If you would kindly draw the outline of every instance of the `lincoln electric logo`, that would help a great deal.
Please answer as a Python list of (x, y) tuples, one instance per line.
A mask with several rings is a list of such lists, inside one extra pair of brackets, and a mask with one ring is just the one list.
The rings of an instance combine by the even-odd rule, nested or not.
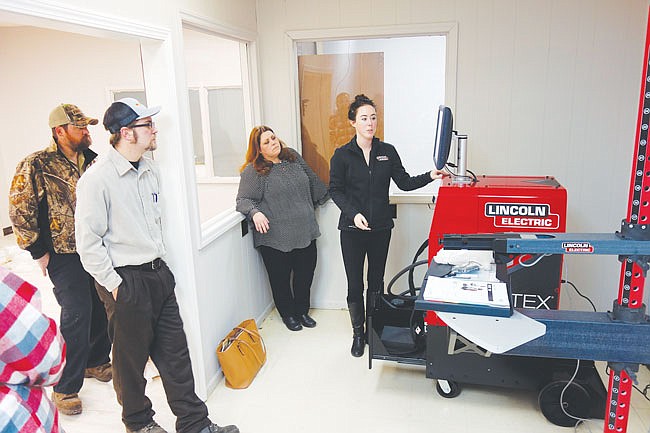
[(562, 248), (568, 253), (594, 253), (594, 248), (592, 244), (588, 242), (562, 242)]
[(485, 216), (493, 218), (495, 227), (502, 227), (518, 229), (542, 229), (554, 230), (559, 228), (560, 219), (558, 214), (554, 214), (550, 212), (550, 206), (546, 204), (510, 203), (488, 203), (485, 204)]

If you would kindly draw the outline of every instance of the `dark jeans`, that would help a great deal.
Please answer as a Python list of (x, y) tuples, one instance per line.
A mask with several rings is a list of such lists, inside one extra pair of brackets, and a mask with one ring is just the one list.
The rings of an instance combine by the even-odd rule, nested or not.
[(385, 267), (386, 263), (391, 234), (391, 230), (375, 231), (340, 231), (340, 237), (342, 254), (348, 283), (347, 303), (364, 303), (364, 286), (363, 277), (364, 263), (367, 255), (368, 261), (367, 281), (369, 292), (383, 292)]
[(310, 291), (317, 260), (316, 240), (305, 248), (300, 248), (287, 252), (283, 252), (270, 247), (264, 246), (259, 247), (268, 275), (276, 308), (283, 318), (293, 317), (308, 313), (310, 306)]
[(78, 254), (58, 254), (51, 252), (47, 269), (51, 280), (54, 285), (54, 294), (61, 308), (60, 319), (60, 329), (66, 343), (66, 362), (61, 379), (54, 388), (56, 392), (67, 394), (77, 393), (81, 389), (84, 379), (84, 369), (94, 367), (108, 363), (111, 346), (107, 331), (107, 317), (102, 303), (97, 295), (92, 278), (83, 268)]
[(150, 356), (159, 371), (170, 408), (177, 418), (176, 431), (180, 433), (196, 433), (210, 424), (207, 408), (195, 393), (188, 346), (174, 291), (175, 280), (167, 265), (161, 261), (162, 265), (156, 270), (147, 270), (125, 267), (115, 269), (123, 280), (119, 287), (116, 302), (111, 292), (97, 284), (97, 291), (104, 302), (108, 318), (109, 334), (113, 343), (113, 383), (118, 401), (122, 406), (122, 421), (131, 430), (138, 430), (150, 422), (154, 414), (151, 402), (145, 394), (146, 381), (143, 375), (147, 360)]

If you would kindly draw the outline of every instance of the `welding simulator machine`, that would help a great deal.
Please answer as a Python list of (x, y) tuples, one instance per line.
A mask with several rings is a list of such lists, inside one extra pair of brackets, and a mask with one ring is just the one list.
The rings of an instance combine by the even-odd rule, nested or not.
[[(559, 397), (575, 366), (575, 362), (543, 357), (516, 357), (491, 353), (453, 331), (431, 310), (415, 311), (416, 299), (423, 297), (415, 289), (408, 293), (392, 294), (392, 280), (385, 295), (368, 297), (369, 364), (374, 359), (387, 360), (426, 366), (426, 377), (436, 380), (436, 389), (441, 396), (449, 398), (457, 396), (461, 390), (461, 384), (475, 384), (535, 390), (539, 391), (540, 406), (545, 416), (554, 424), (568, 426), (576, 422), (566, 417), (559, 406)], [(558, 233), (566, 231), (566, 189), (553, 177), (527, 177), (481, 176), (471, 183), (459, 183), (449, 179), (441, 185), (437, 197), (428, 242), (428, 264), (442, 248), (445, 234), (503, 233), (508, 232)], [(507, 274), (514, 308), (549, 310), (558, 308), (560, 301), (562, 254), (554, 254), (534, 258), (535, 266), (527, 266), (534, 261), (532, 255), (521, 255), (503, 261), (501, 273)], [(583, 361), (578, 374), (565, 396), (575, 414), (593, 418), (603, 418), (606, 392), (591, 361)]]
[[(445, 234), (491, 233), (514, 232), (564, 232), (566, 225), (566, 212), (567, 196), (566, 191), (554, 177), (507, 177), (481, 176), (472, 185), (456, 184), (451, 180), (440, 187), (429, 236), (429, 263), (442, 247), (442, 239)], [(558, 309), (559, 303), (562, 255), (545, 257), (533, 267), (525, 272), (511, 273), (513, 308), (535, 308)], [(522, 269), (521, 263), (514, 263), (510, 266)], [(429, 319), (436, 322), (432, 314)]]
[[(530, 356), (492, 353), (449, 327), (422, 297), (423, 285), (415, 287), (413, 273), (415, 266), (427, 264), (427, 275), (445, 275), (433, 259), (442, 247), (447, 248), (447, 235), (480, 234), (529, 233), (554, 235), (565, 232), (566, 224), (567, 192), (554, 177), (494, 176), (468, 176), (465, 162), (467, 137), (452, 131), (451, 109), (441, 106), (439, 110), (434, 157), (435, 166), (440, 170), (447, 164), (452, 136), (457, 142), (456, 172), (440, 186), (435, 202), (435, 208), (428, 240), (428, 259), (418, 261), (419, 254), (424, 252), (424, 243), (411, 264), (388, 283), (386, 293), (368, 293), (367, 319), (370, 368), (374, 360), (386, 360), (426, 366), (426, 377), (436, 380), (436, 389), (441, 396), (449, 398), (459, 395), (463, 383), (537, 390), (541, 411), (548, 420), (557, 425), (572, 426), (576, 421), (566, 413), (586, 418), (604, 418), (607, 393), (590, 358), (582, 359), (577, 370), (575, 360), (536, 355)], [(496, 260), (496, 277), (508, 284), (513, 307), (521, 310), (554, 311), (559, 308), (563, 253), (552, 254), (500, 254)], [(489, 237), (465, 237), (461, 244), (454, 242), (452, 248), (493, 250), (493, 239)], [(409, 290), (395, 294), (392, 287), (398, 277), (409, 272)]]
[[(650, 365), (650, 320), (643, 301), (645, 283), (650, 264), (650, 153), (648, 144), (650, 127), (650, 17), (649, 13), (627, 209), (618, 230), (612, 233), (565, 233), (566, 192), (555, 179), (548, 177), (477, 177), (466, 168), (466, 137), (453, 131), (451, 109), (444, 106), (439, 107), (434, 152), (435, 168), (454, 167), (452, 179), (440, 187), (428, 242), (429, 260), (417, 260), (427, 245), (420, 247), (411, 265), (398, 273), (388, 284), (384, 293), (368, 293), (367, 325), (370, 367), (374, 358), (426, 366), (426, 377), (436, 379), (437, 392), (444, 397), (455, 397), (460, 391), (460, 383), (537, 389), (539, 405), (545, 417), (554, 424), (570, 427), (585, 418), (604, 418), (603, 431), (607, 433), (626, 433), (635, 376), (641, 364)], [(442, 244), (444, 251), (461, 249), (492, 251), (496, 278), (509, 289), (514, 309), (509, 309), (510, 316), (495, 318), (485, 314), (445, 310), (422, 293), (430, 288), (435, 290), (453, 280), (441, 282), (440, 278), (460, 279), (451, 266), (435, 262)], [(562, 260), (564, 254), (613, 255), (621, 262), (618, 292), (609, 312), (572, 311), (559, 309)], [(606, 391), (593, 365), (593, 360), (607, 361), (609, 383)], [(408, 271), (410, 289), (395, 294), (391, 289), (395, 281)], [(416, 288), (413, 276), (414, 267), (428, 265), (423, 284)], [(456, 165), (447, 162), (453, 135), (456, 140)], [(536, 330), (528, 338), (513, 345), (513, 340), (531, 329)], [(502, 334), (511, 339), (501, 345)], [(464, 308), (475, 307), (475, 303), (465, 303)]]

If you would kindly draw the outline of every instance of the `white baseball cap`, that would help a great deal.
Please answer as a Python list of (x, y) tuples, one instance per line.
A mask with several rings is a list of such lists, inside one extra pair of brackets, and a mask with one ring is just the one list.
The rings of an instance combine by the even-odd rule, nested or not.
[(160, 112), (161, 106), (147, 107), (134, 98), (127, 97), (114, 102), (111, 105), (105, 112), (103, 120), (103, 125), (109, 132), (114, 133), (120, 130), (121, 128), (130, 124), (136, 120), (156, 115)]

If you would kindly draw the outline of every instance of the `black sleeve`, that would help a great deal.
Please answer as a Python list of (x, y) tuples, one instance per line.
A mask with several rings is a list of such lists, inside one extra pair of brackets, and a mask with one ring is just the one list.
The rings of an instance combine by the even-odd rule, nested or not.
[(360, 211), (350, 204), (346, 196), (346, 164), (342, 152), (343, 152), (339, 147), (335, 152), (330, 161), (330, 175), (329, 192), (332, 199), (339, 208), (345, 217), (353, 220), (355, 215), (360, 212)]
[(411, 176), (407, 173), (395, 148), (391, 145), (389, 145), (393, 155), (390, 159), (392, 162), (391, 173), (391, 177), (399, 188), (404, 191), (411, 191), (422, 187), (432, 182), (433, 180), (428, 172), (415, 176)]

